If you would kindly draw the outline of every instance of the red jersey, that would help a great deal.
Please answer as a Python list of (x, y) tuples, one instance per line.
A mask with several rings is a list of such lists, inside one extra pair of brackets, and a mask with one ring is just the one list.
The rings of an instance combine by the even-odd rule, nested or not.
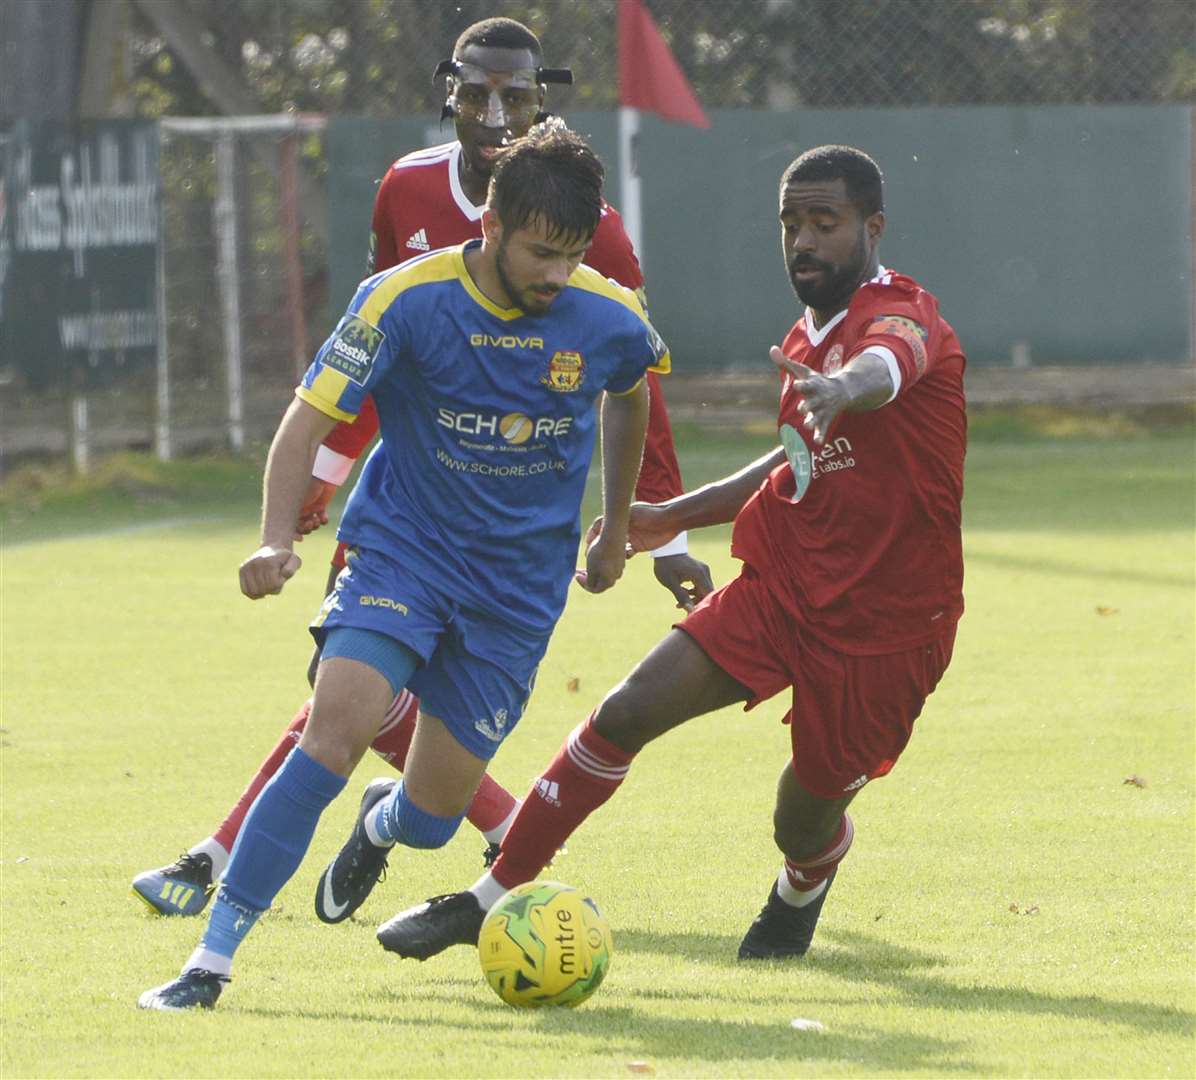
[[(399, 158), (388, 170), (379, 187), (373, 211), (369, 273), (384, 270), (426, 252), (481, 237), (482, 207), (471, 203), (459, 180), (460, 142), (455, 142), (416, 151)], [(680, 494), (683, 490), (669, 421), (656, 373), (648, 373), (651, 406), (642, 467), (636, 490), (637, 499), (658, 502)], [(643, 279), (636, 255), (617, 211), (606, 203), (585, 262), (596, 270), (632, 290), (642, 290)], [(357, 459), (376, 434), (378, 423), (372, 400), (367, 399), (355, 423), (340, 423), (325, 440), (325, 446), (346, 458)]]
[(963, 612), (962, 582), (961, 507), (966, 436), (966, 411), (962, 380), (966, 360), (954, 331), (939, 314), (937, 300), (910, 278), (884, 270), (857, 290), (846, 310), (817, 330), (808, 311), (788, 333), (781, 350), (789, 357), (828, 376), (864, 350), (882, 353), (898, 383), (895, 398), (877, 410), (840, 414), (820, 447), (796, 410), (800, 399), (789, 375), (783, 376), (778, 425), (788, 461), (775, 469), (736, 517), (731, 552), (764, 576), (784, 607), (815, 636), (839, 652), (857, 655), (896, 653), (939, 638)]

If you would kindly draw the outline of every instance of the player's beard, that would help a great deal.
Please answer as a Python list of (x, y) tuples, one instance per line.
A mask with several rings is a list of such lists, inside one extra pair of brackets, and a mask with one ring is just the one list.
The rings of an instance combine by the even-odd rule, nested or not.
[(542, 315), (547, 311), (554, 299), (558, 290), (553, 290), (553, 295), (546, 300), (534, 294), (533, 289), (551, 289), (547, 284), (540, 285), (534, 284), (521, 288), (511, 278), (505, 242), (500, 242), (497, 249), (495, 265), (497, 274), (511, 304), (532, 315)]
[[(861, 283), (867, 268), (868, 258), (864, 232), (861, 228), (855, 252), (842, 267), (806, 256), (795, 257), (789, 264), (789, 269), (791, 284), (798, 298), (806, 305), (816, 310), (838, 310), (847, 306), (851, 296)], [(798, 281), (794, 275), (797, 268), (812, 268), (821, 271), (821, 276), (813, 280)]]

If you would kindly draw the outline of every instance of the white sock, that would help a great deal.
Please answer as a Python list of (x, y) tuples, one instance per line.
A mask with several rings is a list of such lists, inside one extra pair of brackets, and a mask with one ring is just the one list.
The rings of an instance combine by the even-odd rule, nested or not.
[(189, 849), (189, 854), (196, 855), (202, 854), (211, 858), (213, 882), (222, 879), (230, 858), (230, 852), (213, 837), (209, 837)]
[(379, 816), (387, 805), (388, 799), (381, 799), (375, 807), (366, 815), (363, 824), (367, 837), (374, 846), (381, 848), (390, 848), (394, 846), (394, 842), (386, 839), (381, 836), (378, 829), (378, 822)]
[(482, 835), (489, 843), (500, 843), (505, 836), (521, 806), (521, 800), (516, 800), (512, 809), (506, 818), (498, 825), (488, 830), (484, 830)]
[(231, 958), (213, 952), (200, 945), (194, 951), (182, 967), (181, 973), (197, 968), (208, 970), (215, 974), (229, 976), (231, 972)]
[(795, 890), (789, 881), (786, 870), (782, 868), (777, 880), (777, 886), (778, 894), (785, 903), (798, 908), (804, 907), (818, 898), (825, 890), (828, 884), (825, 880), (813, 888), (807, 891)]
[(487, 871), (468, 891), (476, 897), (481, 908), (487, 912), (509, 890), (494, 879), (494, 877)]

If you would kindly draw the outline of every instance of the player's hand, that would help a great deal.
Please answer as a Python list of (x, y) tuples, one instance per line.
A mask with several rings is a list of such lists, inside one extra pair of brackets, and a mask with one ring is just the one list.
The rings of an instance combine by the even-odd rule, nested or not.
[(802, 398), (797, 407), (798, 412), (804, 416), (803, 425), (812, 429), (814, 442), (822, 445), (833, 422), (850, 401), (845, 385), (837, 380), (823, 375), (786, 357), (780, 349), (774, 346), (770, 350), (770, 359), (779, 369), (792, 377), (794, 388)]
[(337, 486), (313, 476), (309, 482), (296, 525), (295, 535), (298, 540), (330, 522), (327, 509), (337, 490)]
[(654, 558), (654, 572), (658, 581), (672, 593), (677, 602), (677, 607), (687, 612), (692, 611), (696, 603), (713, 591), (714, 587), (708, 566), (686, 553)]
[[(643, 551), (650, 551), (663, 546), (673, 539), (682, 530), (669, 521), (669, 512), (667, 506), (642, 502), (631, 503), (626, 552), (628, 557)], [(584, 541), (587, 548), (602, 533), (604, 518), (600, 514), (587, 529)]]
[(241, 589), (244, 595), (254, 600), (280, 593), (284, 584), (297, 572), (301, 565), (301, 560), (291, 549), (283, 547), (262, 546), (241, 564), (239, 571)]
[(667, 505), (642, 502), (633, 502), (630, 509), (628, 532), (630, 550), (635, 552), (650, 551), (663, 546), (673, 540), (681, 530), (672, 519), (671, 511)]
[(581, 587), (592, 593), (599, 593), (605, 591), (614, 585), (622, 575), (627, 557), (626, 542), (611, 537), (607, 534), (601, 532), (587, 546), (586, 567), (575, 572), (575, 579)]

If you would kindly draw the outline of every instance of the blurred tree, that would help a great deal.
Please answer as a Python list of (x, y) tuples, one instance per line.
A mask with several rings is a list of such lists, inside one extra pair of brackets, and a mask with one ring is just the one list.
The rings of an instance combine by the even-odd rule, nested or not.
[[(1196, 101), (1196, 3), (1175, 0), (710, 0), (645, 0), (704, 103), (710, 107), (823, 106)], [(571, 92), (553, 92), (557, 108), (611, 108), (615, 103), (615, 0), (285, 0), (154, 0), (159, 5), (181, 6), (203, 26), (202, 44), (240, 77), (262, 111), (436, 112), (442, 92), (431, 84), (431, 70), (463, 28), (495, 13), (520, 18), (542, 36), (549, 64), (573, 66), (578, 82)], [(140, 5), (129, 44), (130, 88), (142, 115), (199, 114), (219, 111)]]

